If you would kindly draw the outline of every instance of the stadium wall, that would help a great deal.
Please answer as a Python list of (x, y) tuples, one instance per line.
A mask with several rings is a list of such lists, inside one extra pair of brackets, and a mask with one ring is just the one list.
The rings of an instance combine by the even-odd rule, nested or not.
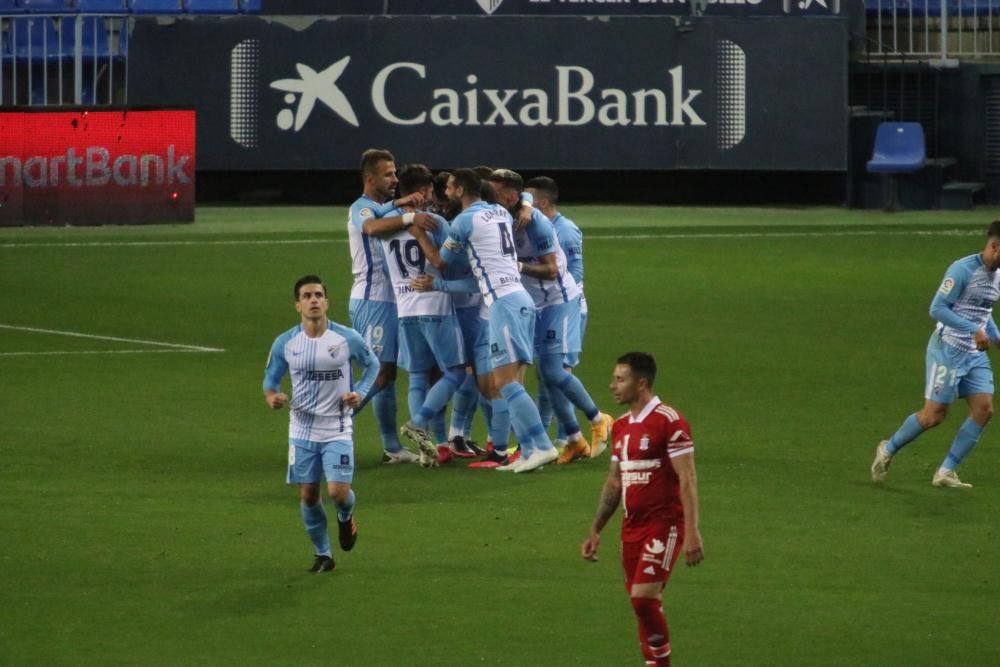
[(682, 22), (670, 17), (263, 17), (136, 19), (130, 40), (129, 97), (134, 104), (189, 104), (198, 108), (198, 148), (202, 193), (224, 196), (239, 182), (259, 184), (249, 189), (261, 197), (294, 191), (293, 179), (334, 183), (345, 177), (355, 193), (358, 156), (366, 148), (378, 145), (394, 149), (400, 162), (421, 161), (436, 169), (483, 163), (509, 166), (528, 172), (578, 174), (590, 198), (613, 199), (613, 188), (592, 190), (593, 183), (686, 181), (713, 191), (722, 180), (739, 190), (746, 185), (735, 174), (750, 171), (775, 187), (763, 189), (788, 196), (788, 182), (813, 178), (836, 184), (823, 190), (840, 192), (847, 165), (847, 22), (839, 17), (705, 17)]

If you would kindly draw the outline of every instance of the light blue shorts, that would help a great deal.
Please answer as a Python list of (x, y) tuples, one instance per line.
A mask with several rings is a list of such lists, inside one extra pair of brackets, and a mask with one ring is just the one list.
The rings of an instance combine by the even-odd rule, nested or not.
[(573, 353), (579, 354), (581, 350), (580, 331), (580, 301), (578, 297), (571, 302), (548, 306), (538, 311), (534, 342), (536, 355), (540, 356), (544, 354), (560, 354), (567, 355)]
[(477, 305), (472, 307), (455, 309), (456, 317), (462, 333), (463, 342), (464, 346), (463, 350), (465, 357), (466, 363), (474, 363), (475, 357), (475, 349), (479, 336), (484, 324), (484, 320), (480, 318), (480, 307)]
[(525, 291), (518, 291), (506, 295), (494, 301), (489, 310), (489, 328), (490, 366), (494, 368), (516, 362), (530, 364), (534, 357), (535, 307), (532, 299)]
[(490, 349), (490, 332), (489, 321), (480, 319), (480, 324), (479, 331), (473, 351), (473, 356), (475, 371), (477, 375), (488, 375), (492, 369)]
[(349, 314), (353, 328), (360, 333), (381, 362), (386, 363), (397, 363), (397, 309), (395, 303), (379, 301), (369, 301), (358, 299), (351, 299), (349, 303)]
[(585, 294), (581, 294), (580, 299), (580, 352), (571, 352), (566, 354), (564, 360), (564, 365), (570, 368), (574, 368), (579, 365), (583, 347), (585, 340), (585, 336), (588, 314), (588, 309)]
[(944, 404), (950, 404), (956, 399), (979, 393), (994, 394), (994, 379), (988, 355), (984, 352), (964, 352), (943, 342), (936, 331), (928, 343), (926, 358), (925, 399)]
[(324, 443), (295, 439), (289, 439), (288, 469), (286, 483), (291, 484), (318, 483), (324, 475), (328, 482), (352, 483), (354, 470), (354, 449), (352, 441), (333, 441)]
[(426, 371), (437, 365), (441, 370), (463, 365), (465, 361), (462, 334), (454, 314), (444, 316), (423, 316), (405, 317), (399, 320), (399, 367), (409, 371)]

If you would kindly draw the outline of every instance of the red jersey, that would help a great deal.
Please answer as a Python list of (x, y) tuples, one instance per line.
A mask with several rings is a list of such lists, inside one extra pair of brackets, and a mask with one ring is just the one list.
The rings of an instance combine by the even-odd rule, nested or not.
[(688, 423), (677, 411), (653, 397), (636, 419), (628, 412), (615, 422), (612, 429), (612, 460), (618, 462), (621, 474), (624, 517), (622, 524), (622, 540), (626, 542), (641, 540), (653, 529), (667, 529), (670, 525), (683, 525), (683, 507), (681, 499), (679, 479), (670, 461), (673, 457), (691, 453), (694, 447)]

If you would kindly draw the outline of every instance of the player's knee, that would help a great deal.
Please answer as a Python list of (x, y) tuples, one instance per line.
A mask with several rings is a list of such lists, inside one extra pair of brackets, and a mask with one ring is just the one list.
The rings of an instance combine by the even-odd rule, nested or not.
[(985, 426), (992, 418), (993, 414), (993, 408), (992, 404), (985, 404), (987, 405), (978, 406), (973, 412), (972, 417), (975, 422), (981, 426)]
[(352, 488), (348, 485), (339, 484), (330, 490), (330, 497), (336, 504), (344, 504), (348, 499)]
[(300, 499), (303, 505), (307, 507), (312, 507), (319, 503), (320, 501), (318, 488), (314, 488), (311, 486), (300, 486)]
[(917, 418), (918, 422), (923, 429), (929, 429), (938, 426), (945, 420), (948, 411), (946, 406), (938, 406), (932, 408), (926, 407), (918, 413)]
[(387, 363), (383, 363), (380, 367), (376, 382), (382, 385), (396, 381), (396, 373), (397, 369), (395, 364)]

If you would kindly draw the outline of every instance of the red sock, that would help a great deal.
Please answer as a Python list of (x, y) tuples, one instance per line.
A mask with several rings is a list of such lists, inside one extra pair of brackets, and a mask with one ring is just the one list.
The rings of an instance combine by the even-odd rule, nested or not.
[(640, 632), (640, 640), (642, 644), (644, 656), (648, 663), (651, 658), (654, 664), (661, 667), (670, 667), (670, 653), (669, 634), (666, 620), (662, 608), (660, 600), (653, 598), (640, 598), (632, 597), (631, 602), (639, 624)]

